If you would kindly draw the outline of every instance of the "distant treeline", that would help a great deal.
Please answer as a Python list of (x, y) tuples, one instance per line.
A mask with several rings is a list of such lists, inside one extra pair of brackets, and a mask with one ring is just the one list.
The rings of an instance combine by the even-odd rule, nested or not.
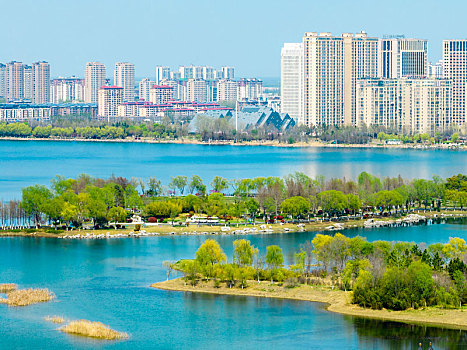
[(229, 264), (225, 254), (217, 242), (211, 239), (206, 240), (198, 249), (194, 260), (183, 260), (176, 263), (165, 262), (169, 279), (171, 270), (178, 270), (183, 272), (186, 283), (196, 285), (199, 279), (212, 279), (218, 288), (223, 281), (230, 288), (237, 286), (243, 288), (248, 287), (248, 281), (270, 280), (285, 283), (285, 287), (292, 288), (301, 284), (322, 284), (330, 280), (333, 288), (339, 287), (343, 290), (353, 290), (353, 302), (362, 306), (377, 309), (401, 310), (431, 306), (452, 307), (461, 307), (467, 300), (467, 246), (465, 240), (458, 238), (451, 238), (447, 244), (438, 243), (427, 246), (415, 243), (378, 241), (372, 243), (359, 236), (350, 239), (339, 233), (334, 236), (317, 234), (313, 240), (301, 245), (299, 250), (294, 256), (294, 264), (285, 268), (282, 249), (277, 245), (267, 246), (264, 257), (248, 240), (240, 239), (233, 242), (234, 250), (233, 261)]
[(0, 224), (7, 222), (24, 222), (24, 217), (30, 217), (37, 224), (44, 220), (79, 227), (87, 220), (98, 226), (106, 225), (108, 221), (122, 222), (133, 213), (140, 213), (147, 219), (152, 221), (177, 218), (180, 214), (204, 214), (229, 220), (241, 218), (253, 221), (259, 218), (268, 221), (286, 218), (307, 220), (311, 217), (320, 216), (325, 218), (353, 215), (360, 217), (367, 212), (382, 215), (402, 215), (415, 208), (434, 210), (449, 207), (464, 208), (467, 203), (467, 176), (460, 174), (444, 179), (437, 176), (430, 180), (422, 179), (408, 180), (398, 177), (381, 179), (365, 172), (361, 173), (356, 181), (338, 178), (326, 179), (320, 176), (313, 178), (298, 172), (284, 177), (261, 177), (229, 180), (220, 176), (215, 176), (208, 187), (200, 176), (176, 176), (165, 186), (155, 176), (145, 180), (136, 178), (112, 177), (108, 179), (96, 178), (83, 174), (74, 179), (58, 176), (51, 180), (51, 186), (37, 185), (23, 188), (21, 201), (5, 203), (1, 206)]
[(175, 121), (168, 116), (163, 118), (159, 123), (132, 121), (128, 120), (110, 123), (80, 116), (70, 116), (68, 117), (54, 117), (49, 123), (40, 123), (33, 121), (26, 123), (0, 123), (0, 137), (71, 138), (98, 139), (114, 139), (139, 138), (165, 140), (174, 140), (184, 138), (190, 138), (202, 141), (276, 141), (289, 144), (319, 140), (324, 142), (344, 144), (366, 144), (374, 140), (386, 141), (395, 140), (402, 143), (427, 144), (458, 142), (460, 138), (458, 130), (453, 129), (431, 135), (427, 134), (410, 134), (378, 126), (360, 127), (344, 126), (340, 127), (323, 125), (310, 127), (303, 126), (297, 126), (285, 131), (279, 131), (269, 126), (255, 127), (237, 132), (228, 121), (222, 118), (215, 120), (208, 118), (201, 118), (197, 126), (198, 132), (190, 135), (188, 128), (189, 120)]

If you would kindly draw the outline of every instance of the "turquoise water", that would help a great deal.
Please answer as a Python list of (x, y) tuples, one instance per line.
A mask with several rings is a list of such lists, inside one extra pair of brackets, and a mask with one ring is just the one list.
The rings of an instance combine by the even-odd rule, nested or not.
[(19, 198), (21, 188), (36, 183), (47, 184), (57, 173), (71, 178), (82, 172), (101, 177), (118, 176), (147, 178), (154, 175), (167, 184), (171, 176), (199, 174), (208, 184), (216, 174), (231, 179), (236, 178), (262, 176), (281, 176), (300, 170), (310, 176), (323, 175), (327, 177), (337, 177), (356, 178), (360, 172), (365, 171), (381, 176), (396, 176), (400, 174), (404, 177), (411, 178), (419, 177), (430, 178), (435, 174), (445, 177), (460, 173), (467, 173), (467, 153), (463, 151), (395, 149), (370, 149), (290, 148), (259, 146), (224, 146), (161, 144), (85, 142), (21, 141), (0, 141), (0, 199)]
[[(433, 341), (437, 349), (458, 349), (467, 347), (467, 332), (370, 320), (339, 315), (325, 311), (322, 304), (250, 297), (217, 296), (155, 290), (148, 287), (151, 283), (167, 278), (161, 263), (165, 260), (175, 260), (192, 257), (198, 247), (207, 237), (203, 236), (169, 236), (134, 239), (84, 241), (34, 238), (0, 238), (0, 282), (16, 282), (22, 287), (48, 287), (58, 296), (53, 302), (14, 309), (0, 304), (0, 349), (186, 349), (271, 349), (294, 348), (319, 349), (415, 349), (418, 342)], [(467, 239), (467, 228), (465, 224), (446, 223), (398, 228), (372, 229), (359, 229), (344, 231), (349, 236), (362, 235), (371, 240), (384, 239), (431, 243), (439, 241), (446, 242), (451, 235)], [(43, 321), (46, 315), (61, 315), (69, 319), (89, 319), (103, 322), (130, 334), (130, 339), (122, 342), (103, 342), (67, 335), (55, 330), (59, 326)], [(264, 254), (266, 245), (277, 244), (282, 247), (289, 263), (299, 244), (313, 238), (315, 233), (304, 232), (300, 233), (247, 236)], [(219, 241), (228, 256), (232, 256), (232, 243), (236, 236), (209, 236)]]

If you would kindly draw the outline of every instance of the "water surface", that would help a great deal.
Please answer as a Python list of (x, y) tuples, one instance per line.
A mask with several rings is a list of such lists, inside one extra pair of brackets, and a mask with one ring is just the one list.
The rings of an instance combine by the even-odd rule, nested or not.
[(79, 173), (85, 173), (100, 177), (118, 176), (147, 178), (154, 175), (167, 185), (171, 176), (182, 175), (190, 176), (194, 174), (200, 175), (207, 184), (217, 175), (230, 179), (261, 176), (283, 176), (300, 170), (310, 176), (343, 177), (355, 179), (363, 170), (381, 177), (402, 175), (407, 178), (430, 178), (435, 174), (445, 177), (460, 173), (467, 173), (467, 155), (466, 151), (442, 150), (387, 149), (348, 148), (295, 148), (264, 146), (238, 146), (128, 143), (114, 142), (0, 141), (0, 198), (10, 199), (19, 197), (21, 188), (37, 183), (46, 184), (57, 174), (75, 178)]
[[(434, 341), (437, 349), (456, 349), (467, 346), (466, 332), (363, 319), (326, 312), (322, 304), (306, 302), (249, 297), (217, 296), (156, 290), (148, 287), (151, 283), (165, 279), (165, 272), (161, 265), (163, 261), (193, 257), (196, 250), (208, 236), (167, 236), (135, 239), (91, 240), (67, 240), (36, 238), (0, 238), (0, 282), (17, 282), (22, 287), (48, 287), (58, 296), (54, 302), (14, 309), (0, 304), (0, 349), (62, 349), (66, 348), (89, 349), (185, 349), (281, 349), (289, 348), (324, 349), (415, 349), (418, 342)], [(441, 225), (424, 225), (401, 228), (373, 229), (359, 229), (344, 231), (348, 236), (363, 235), (371, 241), (381, 239), (432, 243), (436, 241), (447, 242), (452, 235), (467, 239), (466, 226), (452, 223)], [(103, 322), (130, 334), (130, 340), (122, 342), (103, 342), (67, 335), (55, 330), (59, 326), (43, 321), (46, 315), (60, 315), (70, 319), (86, 319)], [(245, 236), (264, 253), (267, 245), (278, 244), (283, 248), (288, 264), (299, 244), (313, 238), (316, 233), (298, 233)], [(228, 257), (232, 257), (232, 243), (237, 236), (209, 236), (218, 240)]]

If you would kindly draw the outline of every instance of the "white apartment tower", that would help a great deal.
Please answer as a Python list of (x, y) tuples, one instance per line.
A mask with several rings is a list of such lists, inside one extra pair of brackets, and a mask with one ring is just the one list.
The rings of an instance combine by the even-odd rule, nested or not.
[(115, 64), (114, 77), (114, 85), (118, 86), (123, 88), (123, 101), (134, 101), (135, 77), (135, 68), (132, 63), (124, 62), (119, 62)]
[(452, 80), (452, 86), (453, 90), (452, 95), (452, 108), (451, 123), (459, 125), (464, 125), (466, 122), (466, 96), (467, 73), (467, 40), (443, 40), (443, 70), (444, 78)]
[(225, 66), (221, 68), (222, 74), (222, 78), (225, 79), (233, 80), (234, 78), (234, 68), (232, 67)]
[(294, 118), (298, 124), (304, 124), (303, 115), (303, 64), (304, 60), (303, 49), (303, 43), (285, 43), (281, 51), (281, 113), (288, 113), (290, 117)]
[(237, 94), (238, 84), (236, 81), (224, 79), (222, 79), (218, 81), (217, 89), (218, 93), (218, 101), (236, 101), (237, 99)]
[(83, 101), (84, 97), (84, 80), (76, 77), (72, 77), (70, 78), (63, 78), (53, 79), (51, 85), (51, 99), (52, 103), (73, 102)]
[(98, 103), (98, 97), (100, 88), (105, 85), (106, 77), (106, 70), (105, 65), (99, 62), (87, 62), (85, 69), (85, 103)]
[(154, 104), (163, 104), (173, 99), (174, 93), (174, 89), (172, 86), (164, 85), (154, 85), (150, 88), (149, 97), (149, 101)]
[(33, 95), (33, 85), (32, 70), (32, 66), (28, 65), (24, 65), (23, 86), (23, 91), (24, 99), (28, 99), (32, 101)]
[(101, 117), (105, 117), (109, 118), (118, 116), (118, 107), (123, 101), (123, 88), (116, 86), (102, 86), (98, 93), (98, 115)]
[(443, 78), (444, 74), (443, 73), (443, 60), (440, 60), (434, 64), (430, 63), (428, 65), (428, 72), (427, 76), (430, 78)]
[(150, 89), (153, 85), (157, 84), (155, 82), (148, 79), (149, 78), (145, 78), (141, 80), (139, 84), (139, 99), (146, 100), (144, 101), (149, 101), (149, 95)]
[(186, 88), (186, 95), (188, 101), (199, 102), (207, 102), (208, 100), (208, 87), (206, 81), (199, 79), (190, 79), (187, 81)]
[(169, 79), (170, 78), (170, 74), (171, 72), (169, 67), (161, 66), (156, 66), (155, 84), (161, 84), (161, 81), (165, 79)]
[(404, 77), (413, 78), (422, 78), (428, 76), (428, 44), (426, 39), (419, 39), (405, 38), (402, 36), (395, 36), (386, 38), (380, 39), (380, 68), (379, 76), (383, 78), (395, 79)]
[(329, 33), (306, 32), (303, 39), (304, 53), (304, 84), (303, 123), (309, 126), (316, 125), (356, 125), (356, 83), (358, 79), (378, 77), (378, 39), (369, 37), (363, 32), (353, 35), (349, 33), (345, 33), (340, 36), (333, 36)]
[(20, 62), (13, 61), (5, 65), (5, 96), (7, 101), (22, 100), (24, 97), (24, 69), (25, 65)]
[(31, 78), (31, 82), (32, 92), (31, 97), (32, 103), (37, 104), (45, 104), (50, 102), (50, 67), (49, 63), (43, 61), (41, 62), (36, 62), (32, 64)]

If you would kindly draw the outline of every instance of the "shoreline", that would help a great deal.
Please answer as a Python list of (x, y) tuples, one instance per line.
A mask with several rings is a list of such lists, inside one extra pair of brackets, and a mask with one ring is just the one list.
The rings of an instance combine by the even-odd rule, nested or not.
[(151, 284), (150, 287), (162, 290), (182, 292), (201, 293), (217, 295), (224, 295), (254, 297), (270, 298), (314, 302), (327, 304), (326, 310), (332, 312), (350, 316), (377, 319), (383, 321), (392, 321), (418, 325), (449, 328), (454, 329), (467, 330), (467, 309), (442, 309), (432, 307), (414, 310), (410, 309), (402, 311), (379, 310), (367, 309), (350, 303), (352, 292), (350, 291), (332, 290), (328, 287), (303, 285), (289, 289), (276, 284), (272, 285), (269, 281), (263, 281), (259, 284), (255, 281), (248, 281), (248, 287), (242, 290), (238, 287), (228, 288), (224, 283), (220, 288), (215, 288), (211, 282), (200, 282), (194, 287), (188, 284), (184, 285), (183, 278), (178, 278), (170, 280)]
[(188, 138), (175, 140), (159, 140), (148, 138), (144, 138), (136, 139), (132, 138), (118, 139), (96, 139), (74, 138), (66, 138), (52, 137), (48, 138), (26, 137), (0, 137), (0, 141), (51, 141), (55, 142), (59, 141), (66, 142), (96, 142), (119, 143), (132, 143), (155, 144), (174, 144), (193, 145), (216, 146), (262, 146), (292, 148), (348, 148), (357, 149), (361, 148), (366, 149), (403, 149), (426, 150), (467, 150), (467, 145), (461, 145), (455, 148), (448, 145), (418, 145), (406, 144), (392, 145), (376, 143), (374, 144), (333, 144), (320, 141), (298, 142), (291, 144), (265, 140), (261, 141), (242, 141), (236, 142), (232, 140), (215, 140), (207, 142)]
[[(204, 225), (200, 226), (193, 224), (189, 226), (172, 226), (169, 224), (154, 225), (143, 227), (141, 231), (135, 232), (129, 228), (115, 230), (114, 228), (95, 230), (90, 229), (84, 230), (63, 231), (59, 233), (55, 233), (45, 232), (40, 229), (33, 232), (22, 231), (18, 232), (0, 230), (0, 237), (34, 237), (68, 239), (101, 239), (134, 238), (166, 236), (184, 236), (243, 235), (278, 234), (278, 233), (289, 234), (293, 234), (297, 232), (344, 232), (345, 230), (359, 228), (368, 228), (391, 227), (391, 225), (400, 225), (401, 228), (422, 223), (430, 219), (459, 219), (467, 217), (467, 212), (453, 211), (445, 211), (441, 212), (411, 213), (419, 216), (417, 221), (405, 220), (402, 218), (397, 219), (393, 217), (377, 218), (373, 219), (373, 223), (368, 226), (368, 219), (341, 221), (336, 222), (332, 221), (319, 221), (308, 223), (299, 224), (295, 223), (285, 224), (268, 224), (264, 227), (265, 223), (247, 224), (241, 223), (237, 224), (232, 222), (230, 226), (225, 226), (221, 225), (215, 226)], [(224, 226), (231, 229), (228, 231), (223, 231)]]

